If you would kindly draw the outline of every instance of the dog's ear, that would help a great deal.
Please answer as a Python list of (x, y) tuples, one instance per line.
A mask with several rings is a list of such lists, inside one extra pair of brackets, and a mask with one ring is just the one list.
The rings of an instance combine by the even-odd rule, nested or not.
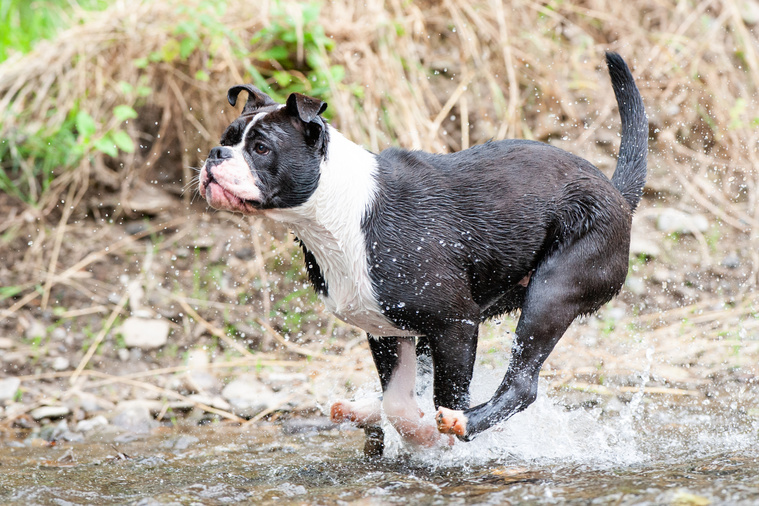
[(248, 99), (243, 109), (242, 114), (249, 113), (266, 106), (272, 105), (276, 105), (276, 103), (273, 99), (253, 85), (237, 85), (230, 88), (228, 91), (227, 97), (230, 105), (235, 106), (240, 92), (243, 91), (248, 91)]
[(298, 118), (305, 123), (311, 122), (325, 111), (328, 105), (327, 103), (314, 98), (297, 93), (291, 93), (287, 100), (286, 107), (289, 114)]
[(292, 93), (288, 98), (286, 104), (286, 110), (289, 115), (300, 120), (307, 142), (312, 145), (316, 145), (320, 141), (320, 149), (324, 152), (326, 145), (326, 131), (324, 122), (320, 116), (326, 109), (328, 104), (320, 100), (297, 93)]

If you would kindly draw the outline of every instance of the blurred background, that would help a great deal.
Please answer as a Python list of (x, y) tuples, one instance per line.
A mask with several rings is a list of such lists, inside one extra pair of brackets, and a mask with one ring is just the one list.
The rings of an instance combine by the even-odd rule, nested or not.
[[(606, 406), (641, 393), (653, 399), (700, 402), (726, 394), (736, 409), (758, 418), (759, 308), (754, 294), (759, 270), (758, 154), (759, 3), (752, 0), (533, 1), (529, 0), (360, 1), (216, 0), (0, 0), (0, 430), (25, 429), (45, 440), (83, 437), (88, 419), (136, 431), (178, 421), (273, 421), (323, 416), (328, 402), (377, 381), (363, 334), (326, 313), (308, 285), (301, 257), (289, 231), (280, 225), (212, 210), (197, 195), (197, 175), (205, 155), (238, 112), (226, 102), (226, 90), (234, 84), (253, 83), (279, 100), (296, 91), (328, 101), (327, 118), (349, 138), (375, 152), (390, 146), (441, 152), (457, 151), (491, 139), (514, 137), (545, 141), (588, 159), (610, 176), (615, 165), (621, 127), (604, 60), (604, 50), (618, 51), (629, 63), (645, 101), (650, 121), (649, 181), (635, 218), (628, 280), (622, 294), (594, 315), (575, 323), (547, 362), (541, 387), (569, 406)], [(479, 367), (502, 374), (507, 364), (515, 317), (508, 315), (482, 327)]]

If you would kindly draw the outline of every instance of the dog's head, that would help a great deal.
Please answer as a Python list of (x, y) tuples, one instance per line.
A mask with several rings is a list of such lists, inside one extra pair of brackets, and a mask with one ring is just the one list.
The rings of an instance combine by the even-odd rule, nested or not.
[(252, 85), (238, 85), (229, 89), (227, 99), (233, 107), (241, 91), (248, 92), (248, 99), (240, 116), (230, 124), (221, 136), (220, 145), (211, 150), (201, 170), (199, 189), (201, 195), (213, 208), (253, 215), (261, 210), (294, 207), (306, 202), (316, 189), (319, 182), (321, 164), (326, 154), (328, 139), (327, 125), (321, 115), (328, 105), (320, 100), (295, 93), (290, 95), (283, 106)]

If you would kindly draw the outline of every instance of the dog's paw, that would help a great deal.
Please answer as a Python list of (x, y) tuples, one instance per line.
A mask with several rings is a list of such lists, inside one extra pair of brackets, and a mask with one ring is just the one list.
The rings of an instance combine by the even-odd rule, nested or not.
[(340, 424), (348, 422), (353, 423), (360, 427), (365, 427), (379, 425), (381, 418), (380, 406), (379, 401), (373, 400), (366, 402), (353, 402), (345, 400), (341, 400), (334, 403), (330, 409), (330, 420), (334, 423)]
[(355, 414), (350, 408), (347, 402), (343, 401), (337, 401), (331, 406), (330, 411), (330, 420), (334, 423), (355, 422)]
[(466, 433), (466, 429), (467, 419), (463, 412), (459, 410), (452, 410), (444, 407), (440, 407), (437, 412), (435, 418), (439, 432), (447, 434), (453, 434), (462, 438)]

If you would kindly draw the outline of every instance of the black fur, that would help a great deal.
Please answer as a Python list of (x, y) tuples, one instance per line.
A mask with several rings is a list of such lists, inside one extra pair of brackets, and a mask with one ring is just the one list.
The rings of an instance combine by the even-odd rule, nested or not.
[[(609, 53), (607, 59), (623, 125), (622, 143), (617, 169), (611, 181), (589, 162), (557, 148), (542, 143), (519, 140), (492, 142), (447, 156), (391, 149), (379, 154), (378, 197), (364, 223), (372, 279), (383, 312), (398, 328), (414, 330), (426, 336), (434, 364), (435, 405), (464, 410), (468, 420), (466, 439), (528, 406), (535, 399), (539, 368), (570, 323), (579, 315), (593, 312), (619, 292), (627, 274), (631, 215), (640, 199), (646, 172), (647, 123), (642, 101), (630, 73), (620, 56)], [(498, 392), (488, 403), (469, 409), (468, 389), (477, 341), (477, 324), (485, 319), (521, 308), (511, 365)], [(533, 273), (526, 287), (518, 282)]]

